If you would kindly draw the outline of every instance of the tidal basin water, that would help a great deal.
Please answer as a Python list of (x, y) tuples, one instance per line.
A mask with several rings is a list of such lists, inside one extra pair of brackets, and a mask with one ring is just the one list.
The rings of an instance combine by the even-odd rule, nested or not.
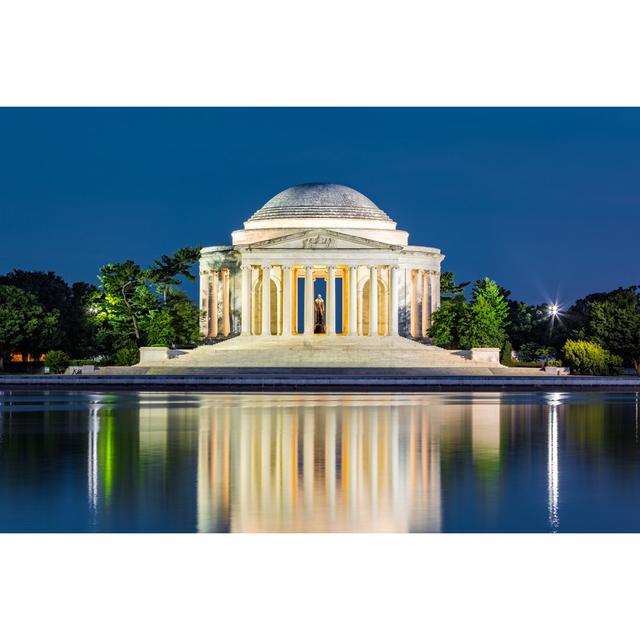
[(639, 400), (637, 393), (471, 393), (279, 394), (170, 392), (62, 393), (0, 392), (0, 532), (640, 532), (640, 467)]

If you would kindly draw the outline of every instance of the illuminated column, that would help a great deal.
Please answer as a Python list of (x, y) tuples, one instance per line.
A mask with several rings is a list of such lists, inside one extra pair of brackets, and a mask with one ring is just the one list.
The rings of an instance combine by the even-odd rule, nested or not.
[(390, 270), (390, 303), (389, 316), (390, 314), (389, 331), (390, 335), (394, 336), (398, 336), (398, 316), (399, 312), (398, 295), (399, 284), (398, 281), (398, 268), (393, 266)]
[(437, 310), (440, 306), (440, 272), (433, 272), (433, 287), (432, 291), (435, 291), (432, 295), (432, 313)]
[(370, 275), (369, 318), (369, 336), (377, 336), (379, 332), (378, 329), (378, 291), (377, 268), (376, 266), (370, 266)]
[(416, 270), (415, 286), (416, 290), (415, 321), (415, 330), (414, 337), (419, 337), (422, 335), (421, 326), (421, 311), (423, 307), (424, 296), (423, 293), (423, 275), (421, 269)]
[(417, 314), (418, 306), (417, 283), (417, 273), (412, 270), (409, 270), (411, 294), (410, 309), (410, 333), (413, 338), (417, 335)]
[(306, 267), (305, 272), (304, 301), (304, 335), (312, 335), (314, 327), (314, 309), (313, 286), (313, 276), (312, 267)]
[(271, 311), (270, 304), (271, 300), (270, 291), (271, 277), (270, 279), (271, 265), (262, 265), (262, 321), (261, 336), (267, 336), (271, 335)]
[(209, 330), (209, 299), (210, 295), (209, 286), (209, 273), (206, 271), (200, 271), (200, 308), (203, 313), (200, 319), (200, 332), (204, 337), (208, 336)]
[(222, 293), (223, 297), (222, 310), (222, 332), (224, 336), (228, 336), (230, 333), (230, 302), (229, 279), (229, 269), (222, 269)]
[(242, 288), (241, 319), (241, 331), (242, 335), (250, 335), (251, 331), (251, 266), (242, 266), (242, 280), (241, 284)]
[(422, 273), (422, 298), (421, 331), (420, 335), (425, 336), (426, 335), (429, 322), (430, 311), (429, 298), (429, 286), (431, 279), (431, 272), (425, 269)]
[(358, 288), (358, 335), (364, 336), (364, 287)]
[(292, 275), (290, 266), (282, 266), (283, 288), (283, 300), (282, 311), (283, 315), (282, 322), (282, 336), (292, 336), (291, 321), (292, 316), (291, 301), (291, 283)]
[(218, 286), (219, 279), (217, 270), (211, 270), (211, 277), (209, 310), (210, 324), (209, 335), (215, 338), (218, 334), (218, 294), (219, 284)]
[(333, 266), (329, 266), (328, 271), (328, 291), (326, 311), (327, 317), (327, 336), (335, 335), (336, 306), (335, 267)]
[(349, 279), (348, 283), (349, 303), (348, 321), (349, 323), (349, 336), (357, 336), (357, 267), (351, 266), (349, 269)]

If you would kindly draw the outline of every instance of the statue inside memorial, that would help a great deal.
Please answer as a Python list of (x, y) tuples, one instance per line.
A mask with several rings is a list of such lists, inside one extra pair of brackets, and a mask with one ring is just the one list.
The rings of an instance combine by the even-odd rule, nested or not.
[(325, 308), (324, 301), (321, 295), (318, 294), (314, 302), (314, 333), (317, 334), (321, 333), (325, 333)]

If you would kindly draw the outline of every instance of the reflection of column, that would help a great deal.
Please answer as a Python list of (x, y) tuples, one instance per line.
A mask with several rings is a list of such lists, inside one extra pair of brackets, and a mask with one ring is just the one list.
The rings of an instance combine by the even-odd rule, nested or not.
[(349, 294), (349, 310), (348, 314), (349, 328), (349, 336), (357, 336), (357, 267), (351, 266), (349, 270), (348, 290)]
[(228, 336), (230, 333), (230, 302), (229, 279), (229, 269), (222, 269), (222, 293), (223, 297), (222, 308), (222, 332), (224, 336)]
[(306, 267), (305, 272), (304, 299), (304, 334), (309, 335), (313, 334), (314, 326), (314, 309), (313, 286), (313, 274), (312, 267)]
[(336, 491), (336, 438), (337, 434), (336, 419), (336, 409), (333, 407), (328, 407), (326, 412), (325, 441), (325, 488), (327, 500), (327, 507), (330, 521), (334, 519), (335, 513)]
[(399, 309), (398, 300), (399, 286), (398, 279), (399, 271), (397, 267), (392, 267), (390, 270), (390, 312), (389, 334), (393, 336), (398, 336), (398, 321)]
[(242, 335), (250, 335), (251, 331), (251, 266), (242, 266), (242, 275), (241, 322), (241, 331)]
[(335, 335), (336, 302), (335, 271), (335, 266), (328, 266), (328, 292), (326, 309), (327, 323), (327, 335)]
[(304, 502), (307, 513), (311, 512), (313, 505), (314, 460), (314, 409), (311, 407), (306, 407), (304, 415), (303, 452), (303, 480)]
[(262, 265), (262, 323), (261, 336), (267, 336), (271, 335), (271, 306), (270, 304), (271, 300), (270, 289), (271, 279), (270, 277), (271, 265)]
[(369, 336), (377, 336), (379, 332), (378, 323), (378, 291), (377, 266), (370, 266), (370, 273), (369, 320)]
[(282, 336), (292, 336), (291, 325), (292, 314), (291, 303), (291, 266), (282, 266), (283, 288), (283, 299), (282, 312), (283, 316), (282, 321)]

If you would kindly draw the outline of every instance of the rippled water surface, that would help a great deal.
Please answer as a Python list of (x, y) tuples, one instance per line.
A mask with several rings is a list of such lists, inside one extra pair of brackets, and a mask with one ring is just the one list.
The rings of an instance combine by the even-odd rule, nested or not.
[(52, 393), (0, 392), (0, 531), (209, 532), (455, 532), (640, 531), (640, 459), (638, 393), (231, 394), (150, 392), (128, 393)]

